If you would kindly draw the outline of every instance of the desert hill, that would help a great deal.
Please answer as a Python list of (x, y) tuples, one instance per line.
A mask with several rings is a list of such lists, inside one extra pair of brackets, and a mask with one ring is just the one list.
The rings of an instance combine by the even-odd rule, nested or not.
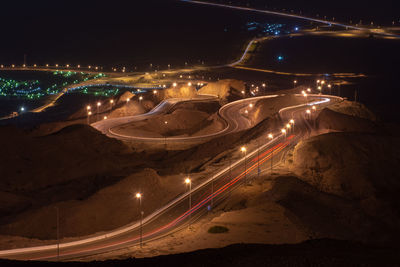
[(12, 127), (3, 127), (0, 132), (0, 146), (2, 147), (0, 171), (1, 175), (0, 183), (1, 187), (0, 224), (7, 224), (18, 214), (28, 208), (34, 209), (60, 201), (83, 199), (89, 196), (103, 187), (108, 186), (117, 182), (127, 175), (141, 168), (144, 163), (142, 157), (133, 153), (128, 147), (116, 140), (108, 138), (87, 125), (74, 125), (65, 128), (60, 131), (50, 135), (41, 137), (34, 137), (22, 131)]

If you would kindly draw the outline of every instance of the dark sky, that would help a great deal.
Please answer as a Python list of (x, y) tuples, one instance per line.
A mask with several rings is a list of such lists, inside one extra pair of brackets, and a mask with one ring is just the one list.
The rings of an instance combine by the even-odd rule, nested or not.
[[(240, 21), (238, 14), (234, 12), (218, 8), (206, 8), (188, 4), (173, 0), (147, 0), (141, 1), (135, 0), (127, 1), (115, 0), (111, 1), (75, 0), (50, 1), (46, 0), (28, 1), (15, 0), (2, 2), (0, 21), (2, 26), (0, 48), (0, 63), (9, 64), (22, 64), (24, 54), (28, 54), (28, 63), (51, 64), (55, 62), (77, 64), (125, 64), (132, 61), (148, 61), (169, 54), (173, 57), (185, 53), (193, 55), (192, 46), (207, 47), (210, 39), (216, 39), (216, 44), (230, 43), (230, 39), (222, 34), (225, 28)], [(313, 1), (287, 1), (271, 0), (267, 1), (251, 0), (246, 1), (232, 0), (232, 2), (276, 8), (302, 9), (304, 13), (312, 14), (318, 12), (323, 14), (355, 18), (376, 19), (386, 23), (392, 20), (393, 16), (400, 14), (394, 5), (394, 0), (382, 0), (373, 4), (367, 1)]]

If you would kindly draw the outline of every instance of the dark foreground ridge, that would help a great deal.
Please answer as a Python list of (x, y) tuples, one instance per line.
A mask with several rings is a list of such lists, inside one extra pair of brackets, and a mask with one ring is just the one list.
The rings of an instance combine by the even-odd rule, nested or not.
[(186, 253), (139, 259), (114, 260), (85, 262), (29, 262), (0, 260), (0, 266), (100, 266), (206, 266), (398, 266), (400, 260), (400, 256), (397, 248), (386, 248), (366, 245), (352, 242), (327, 239), (305, 241), (299, 244), (287, 245), (242, 244), (237, 244), (218, 249), (207, 249)]

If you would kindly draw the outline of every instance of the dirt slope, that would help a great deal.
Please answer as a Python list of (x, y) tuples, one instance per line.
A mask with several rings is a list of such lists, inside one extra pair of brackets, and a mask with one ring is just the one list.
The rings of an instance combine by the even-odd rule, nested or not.
[(5, 224), (11, 221), (15, 215), (29, 207), (35, 209), (56, 202), (74, 199), (84, 199), (103, 187), (117, 182), (128, 173), (133, 172), (143, 164), (140, 156), (132, 153), (130, 149), (117, 140), (109, 139), (89, 126), (83, 125), (73, 125), (51, 135), (42, 137), (33, 137), (19, 130), (12, 128), (2, 128), (0, 132), (0, 146), (2, 147), (0, 171), (1, 175), (0, 183), (1, 211), (0, 223)]
[(227, 79), (225, 80), (221, 80), (217, 82), (207, 84), (199, 90), (200, 95), (201, 94), (207, 94), (216, 95), (224, 102), (229, 99), (232, 99), (239, 96), (239, 97), (243, 97), (242, 91), (246, 90), (245, 89), (245, 85), (243, 81), (240, 81), (231, 79)]
[(332, 131), (357, 132), (377, 132), (378, 128), (377, 124), (372, 121), (368, 119), (363, 118), (336, 112), (330, 109), (324, 108), (319, 114), (316, 120), (316, 125), (321, 132), (325, 130)]
[(362, 133), (331, 133), (313, 137), (298, 144), (295, 148), (293, 155), (293, 164), (291, 168), (301, 179), (314, 187), (319, 191), (329, 193), (357, 203), (365, 214), (374, 218), (380, 218), (388, 225), (397, 228), (400, 222), (399, 212), (400, 202), (398, 195), (400, 188), (400, 176), (398, 170), (400, 159), (398, 153), (400, 146), (399, 138), (395, 136), (377, 135)]

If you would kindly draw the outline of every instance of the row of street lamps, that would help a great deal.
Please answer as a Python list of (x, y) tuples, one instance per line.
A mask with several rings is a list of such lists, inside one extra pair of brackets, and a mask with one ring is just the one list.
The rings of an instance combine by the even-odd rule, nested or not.
[[(32, 67), (36, 68), (39, 67), (53, 68), (51, 67), (60, 68), (69, 68), (73, 69), (75, 68), (79, 69), (83, 68), (82, 69), (86, 68), (90, 70), (103, 70), (103, 66), (91, 66), (93, 65), (82, 66), (78, 64), (74, 66), (69, 64), (62, 65), (57, 63), (53, 65), (51, 64), (40, 65), (36, 64), (31, 65), (23, 64), (19, 66), (15, 64), (8, 65), (12, 68), (19, 68), (17, 67), (28, 68)], [(119, 71), (123, 73), (128, 72), (127, 68), (124, 66), (119, 68), (113, 67), (110, 69), (114, 72), (118, 72)], [(0, 68), (7, 68), (7, 65), (1, 63)], [(133, 66), (133, 71), (137, 71), (137, 66)], [(171, 64), (168, 64), (168, 69), (171, 69)], [(150, 68), (153, 68), (153, 64), (150, 64)], [(187, 62), (185, 62), (185, 66), (188, 66)], [(159, 71), (155, 68), (155, 72)], [(204, 65), (204, 62), (201, 63)], [(159, 68), (159, 66), (156, 67)]]
[[(140, 246), (142, 249), (143, 243), (143, 217), (144, 213), (142, 209), (142, 197), (143, 197), (142, 193), (138, 192), (137, 194), (136, 192), (136, 197), (139, 201), (140, 217)], [(191, 215), (192, 201), (192, 180), (189, 177), (185, 178), (184, 182), (189, 188), (189, 228), (190, 226)], [(245, 167), (244, 180), (247, 181), (247, 149), (244, 145), (240, 149), (241, 152), (244, 153), (244, 161)], [(294, 119), (291, 119), (286, 126), (287, 129), (294, 129), (295, 122)], [(271, 175), (273, 171), (273, 159), (274, 147), (272, 148), (271, 157), (271, 166), (270, 164), (271, 171)], [(275, 138), (271, 132), (267, 137), (271, 142)], [(286, 130), (284, 127), (281, 132), (284, 133), (286, 139)], [(258, 161), (258, 169), (259, 167), (259, 159), (260, 161), (259, 155), (257, 159)], [(167, 121), (163, 122), (167, 125), (168, 123)], [(213, 192), (213, 187), (212, 189), (212, 194)]]
[[(143, 195), (139, 192), (135, 194), (139, 202), (140, 218), (140, 246), (142, 249), (143, 243), (143, 218), (144, 212), (142, 208), (142, 201)], [(190, 225), (191, 214), (192, 198), (191, 196), (192, 192), (192, 181), (188, 176), (184, 181), (187, 186), (189, 186), (189, 227)], [(240, 150), (244, 155), (244, 161), (245, 167), (244, 180), (247, 181), (247, 148), (243, 145)], [(292, 118), (286, 125), (286, 127), (281, 130), (284, 135), (286, 139), (287, 128), (289, 130), (292, 128), (294, 132), (294, 128), (295, 122)], [(273, 158), (274, 148), (272, 148), (271, 157), (271, 175), (273, 171)], [(266, 137), (272, 141), (274, 137), (272, 133), (271, 133)], [(92, 114), (91, 113), (91, 107), (87, 105), (88, 115)], [(101, 107), (101, 102), (97, 102), (97, 108)], [(249, 107), (252, 108), (254, 104), (249, 104)], [(169, 121), (164, 121), (165, 125), (167, 125)], [(259, 167), (259, 156), (258, 158), (258, 169)], [(113, 102), (113, 100), (110, 100), (111, 105)], [(176, 83), (174, 83), (173, 86), (176, 87)], [(126, 101), (129, 102), (129, 97)], [(310, 110), (307, 110), (307, 114), (308, 112)], [(192, 84), (188, 84), (189, 86)], [(97, 113), (99, 112), (97, 109)]]
[[(286, 129), (285, 127), (281, 129), (282, 134), (284, 134), (286, 140), (286, 135), (288, 130), (292, 129), (293, 132), (294, 130), (295, 123), (294, 119), (291, 119), (286, 125)], [(247, 174), (247, 148), (244, 146), (243, 145), (240, 149), (240, 150), (244, 155), (244, 160), (245, 170), (244, 177), (246, 181)], [(259, 153), (259, 144), (257, 147), (257, 158), (258, 174), (260, 173), (259, 160), (260, 160)], [(271, 175), (273, 171), (273, 159), (274, 147), (272, 147), (271, 156), (271, 160), (270, 158), (271, 164)], [(274, 138), (274, 137), (272, 133), (268, 133), (267, 137), (271, 142)]]
[[(87, 124), (89, 124), (89, 117), (93, 114), (92, 111), (92, 107), (89, 105), (88, 104), (86, 108), (87, 112)], [(99, 119), (99, 113), (100, 115), (99, 109), (102, 104), (99, 100), (96, 104), (97, 110), (97, 122)], [(110, 99), (109, 101), (110, 105), (110, 111), (113, 109), (114, 105), (114, 99)], [(139, 96), (139, 101), (141, 101), (144, 99), (143, 96)], [(130, 98), (128, 98), (126, 99), (127, 105), (130, 101)], [(106, 116), (103, 117), (104, 121), (105, 120), (109, 118)], [(155, 90), (154, 89), (153, 94), (157, 94), (157, 91)]]
[[(144, 247), (143, 246), (143, 220), (144, 212), (142, 208), (142, 202), (143, 194), (140, 192), (139, 192), (135, 195), (139, 202), (140, 221), (140, 235), (139, 239), (140, 243), (140, 248)], [(189, 228), (190, 226), (191, 214), (192, 198), (191, 200), (192, 188), (192, 182), (190, 178), (188, 176), (184, 181), (187, 186), (189, 186)]]

